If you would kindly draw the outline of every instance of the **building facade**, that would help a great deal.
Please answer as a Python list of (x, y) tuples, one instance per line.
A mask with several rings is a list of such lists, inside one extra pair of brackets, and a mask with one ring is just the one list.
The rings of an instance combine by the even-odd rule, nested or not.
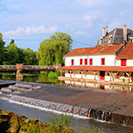
[[(103, 29), (103, 36), (102, 41), (104, 44), (98, 41), (98, 43), (95, 47), (83, 48), (79, 48), (72, 51), (66, 54), (64, 58), (65, 60), (65, 66), (60, 68), (60, 70), (65, 72), (65, 78), (77, 79), (92, 80), (117, 81), (130, 82), (132, 82), (133, 72), (133, 42), (129, 38), (126, 26), (124, 25), (123, 31), (123, 35), (122, 39), (123, 43), (121, 43), (121, 39), (116, 43), (115, 44), (111, 42), (105, 43), (105, 39), (104, 42), (103, 40), (106, 36), (111, 35), (112, 32), (107, 34), (105, 34), (105, 29)], [(115, 35), (112, 37), (117, 38)]]

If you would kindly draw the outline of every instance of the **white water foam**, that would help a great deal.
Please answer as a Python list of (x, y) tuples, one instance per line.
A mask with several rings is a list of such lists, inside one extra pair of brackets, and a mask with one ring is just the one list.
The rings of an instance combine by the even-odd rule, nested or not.
[(93, 119), (91, 117), (87, 117), (78, 115), (76, 114), (65, 112), (58, 111), (50, 109), (45, 108), (32, 105), (19, 102), (7, 99), (5, 100), (9, 100), (9, 102), (21, 105), (26, 106), (30, 108), (35, 108), (39, 110), (43, 110), (48, 112), (52, 112), (58, 114), (64, 114), (65, 115), (66, 114), (72, 116), (76, 118), (83, 119)]
[(104, 123), (110, 123), (112, 122), (108, 122), (101, 120), (92, 118), (92, 117), (81, 116), (77, 114), (70, 113), (66, 112), (63, 112), (55, 110), (42, 107), (35, 106), (30, 104), (27, 104), (15, 101), (5, 98), (1, 98), (4, 100), (7, 100), (12, 103), (17, 104), (24, 106), (26, 106), (30, 108), (35, 108), (39, 110), (42, 110), (47, 112), (51, 112), (57, 114), (62, 114), (66, 115), (64, 114), (72, 116), (75, 118), (80, 119), (92, 119), (99, 122)]

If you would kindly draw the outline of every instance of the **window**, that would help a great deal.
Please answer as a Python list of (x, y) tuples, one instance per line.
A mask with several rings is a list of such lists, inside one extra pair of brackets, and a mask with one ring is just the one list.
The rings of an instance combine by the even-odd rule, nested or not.
[(121, 66), (126, 66), (126, 59), (121, 59)]
[(101, 65), (105, 65), (105, 58), (101, 58)]
[(80, 59), (80, 65), (83, 65), (83, 59)]
[(74, 65), (74, 59), (71, 59), (71, 65)]
[(93, 65), (93, 59), (91, 57), (89, 60), (89, 65)]
[(86, 58), (84, 61), (84, 65), (87, 65), (88, 63)]

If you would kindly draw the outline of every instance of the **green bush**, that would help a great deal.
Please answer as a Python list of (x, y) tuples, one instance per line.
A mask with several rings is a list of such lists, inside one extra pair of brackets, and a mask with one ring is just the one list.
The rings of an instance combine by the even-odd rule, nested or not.
[(45, 75), (49, 76), (48, 75), (49, 72), (47, 71), (41, 71), (40, 74)]
[(48, 75), (48, 78), (58, 78), (59, 74), (59, 72), (56, 72), (50, 71)]
[(57, 69), (55, 73), (57, 73), (57, 76), (60, 76), (60, 71), (58, 70)]
[(56, 115), (54, 116), (56, 117), (50, 117), (50, 121), (48, 123), (53, 126), (58, 127), (69, 127), (73, 119), (73, 116), (71, 116), (64, 114), (66, 115), (62, 114), (61, 113), (61, 117)]

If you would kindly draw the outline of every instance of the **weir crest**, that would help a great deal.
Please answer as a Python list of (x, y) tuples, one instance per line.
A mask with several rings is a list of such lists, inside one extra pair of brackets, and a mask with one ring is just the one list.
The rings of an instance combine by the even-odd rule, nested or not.
[(107, 112), (99, 110), (89, 108), (85, 108), (71, 105), (59, 103), (43, 100), (36, 99), (22, 96), (13, 95), (12, 97), (11, 95), (11, 100), (22, 103), (29, 105), (34, 105), (32, 106), (40, 107), (48, 109), (52, 109), (53, 110), (62, 112), (66, 113), (70, 113), (75, 114), (81, 116), (93, 118), (98, 120), (102, 120), (102, 121), (114, 123), (127, 125), (128, 126), (133, 126), (133, 117), (117, 114), (109, 112)]

